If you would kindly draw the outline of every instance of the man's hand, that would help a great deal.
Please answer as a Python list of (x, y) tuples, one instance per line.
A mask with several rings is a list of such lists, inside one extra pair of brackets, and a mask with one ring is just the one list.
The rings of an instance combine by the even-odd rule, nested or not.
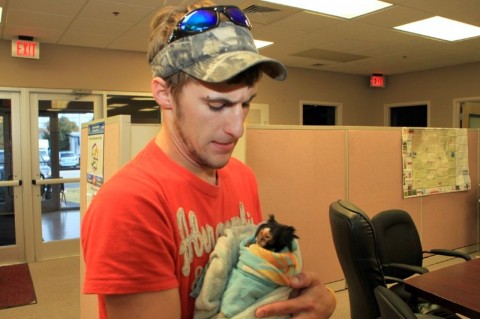
[(303, 319), (322, 319), (329, 318), (334, 312), (336, 305), (336, 298), (332, 291), (328, 289), (322, 284), (315, 273), (308, 272), (303, 272), (292, 279), (290, 287), (298, 291), (297, 295), (289, 300), (276, 302), (265, 306), (259, 307), (256, 312), (256, 318), (265, 318), (273, 316), (292, 315), (292, 318)]

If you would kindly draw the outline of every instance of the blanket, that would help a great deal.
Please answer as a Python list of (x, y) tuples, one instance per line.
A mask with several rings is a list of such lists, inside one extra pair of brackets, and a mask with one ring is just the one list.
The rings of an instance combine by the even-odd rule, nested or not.
[(235, 227), (225, 231), (225, 235), (219, 238), (202, 276), (192, 294), (196, 298), (194, 319), (219, 318), (255, 318), (255, 310), (262, 305), (288, 299), (291, 292), (290, 283), (290, 278), (301, 271), (301, 255), (296, 241), (293, 252), (285, 251), (278, 253), (271, 252), (251, 243), (256, 229), (254, 225)]

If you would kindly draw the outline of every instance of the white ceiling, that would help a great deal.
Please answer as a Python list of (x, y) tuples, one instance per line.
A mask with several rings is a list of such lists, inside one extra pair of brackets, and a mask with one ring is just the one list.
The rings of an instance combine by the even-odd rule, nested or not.
[[(454, 42), (449, 42), (416, 36), (392, 29), (392, 27), (436, 15), (480, 26), (480, 0), (383, 0), (395, 4), (381, 11), (349, 20), (309, 13), (289, 7), (275, 5), (259, 0), (229, 0), (215, 3), (236, 5), (243, 9), (254, 9), (252, 13), (247, 13), (254, 26), (253, 31), (255, 39), (273, 41), (274, 45), (260, 50), (264, 54), (280, 60), (288, 66), (353, 74), (368, 75), (373, 73), (396, 74), (480, 61), (480, 37)], [(145, 52), (149, 33), (149, 22), (156, 9), (165, 5), (190, 3), (192, 1), (168, 0), (0, 0), (0, 4), (4, 9), (0, 32), (0, 39), (16, 39), (18, 35), (33, 36), (37, 42)]]

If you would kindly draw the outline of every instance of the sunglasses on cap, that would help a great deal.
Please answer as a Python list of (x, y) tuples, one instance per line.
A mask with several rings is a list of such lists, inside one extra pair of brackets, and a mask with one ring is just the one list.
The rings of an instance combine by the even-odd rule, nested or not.
[(180, 21), (170, 36), (167, 43), (169, 44), (174, 41), (188, 36), (204, 32), (218, 27), (220, 23), (220, 13), (226, 16), (229, 20), (237, 25), (251, 29), (251, 23), (243, 11), (235, 6), (213, 6), (211, 7), (204, 7), (193, 10), (186, 14)]

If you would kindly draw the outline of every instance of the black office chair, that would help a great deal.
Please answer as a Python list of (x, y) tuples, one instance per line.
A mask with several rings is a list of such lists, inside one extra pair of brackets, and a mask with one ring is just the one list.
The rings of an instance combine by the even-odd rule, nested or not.
[(434, 249), (426, 251), (423, 250), (419, 234), (411, 216), (406, 211), (397, 209), (391, 209), (380, 212), (371, 219), (377, 238), (378, 252), (378, 256), (382, 266), (383, 273), (388, 276), (405, 279), (415, 274), (423, 274), (429, 271), (423, 266), (424, 254), (449, 256), (469, 260), (472, 258), (467, 254), (447, 249)]
[(350, 306), (351, 319), (371, 319), (378, 318), (380, 314), (373, 290), (378, 286), (386, 286), (380, 264), (376, 254), (375, 234), (373, 228), (369, 219), (363, 211), (354, 205), (345, 201), (339, 200), (331, 204), (329, 208), (329, 216), (334, 246), (347, 283)]
[[(368, 216), (359, 208), (353, 204), (343, 200), (339, 200), (330, 204), (329, 211), (330, 222), (333, 240), (338, 259), (342, 268), (348, 288), (351, 318), (354, 319), (374, 319), (380, 317), (380, 310), (374, 292), (376, 287), (386, 287), (386, 283), (380, 262), (377, 256), (377, 246), (375, 230)], [(459, 317), (447, 311), (438, 311), (438, 306), (430, 307), (422, 307), (425, 315), (429, 315), (441, 313), (443, 318), (457, 318)], [(417, 305), (413, 304), (412, 309), (418, 309)], [(398, 278), (398, 282), (403, 281)]]
[(422, 318), (427, 319), (442, 318), (437, 316), (431, 315), (427, 315), (415, 314), (406, 302), (399, 297), (399, 296), (389, 289), (383, 286), (379, 286), (375, 288), (374, 293), (379, 307), (380, 313), (380, 319), (417, 319)]

